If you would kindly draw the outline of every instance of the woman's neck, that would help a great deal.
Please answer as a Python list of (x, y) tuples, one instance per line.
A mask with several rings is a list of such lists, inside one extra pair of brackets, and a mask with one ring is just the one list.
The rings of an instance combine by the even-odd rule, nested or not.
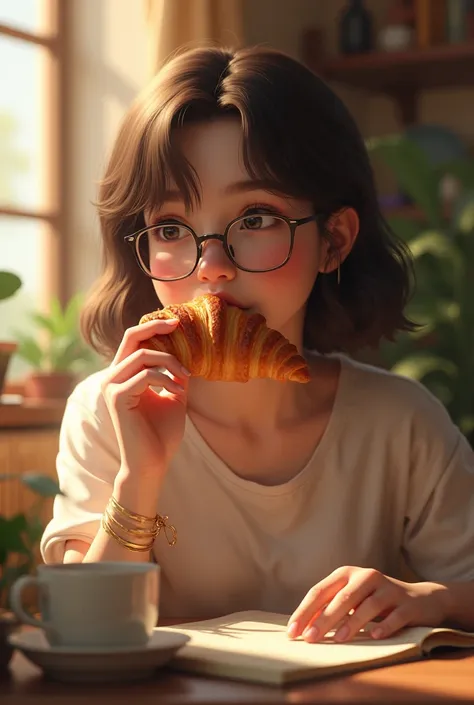
[(194, 414), (220, 426), (259, 433), (286, 427), (303, 422), (326, 407), (328, 399), (334, 400), (334, 390), (339, 378), (340, 364), (337, 359), (311, 355), (309, 359), (312, 377), (308, 384), (284, 383), (267, 379), (256, 379), (245, 383), (211, 382), (198, 378), (190, 379), (188, 398), (188, 407), (191, 418)]
[[(275, 428), (290, 422), (301, 414), (307, 395), (306, 385), (295, 383), (283, 383), (268, 379), (255, 379), (245, 383), (219, 382), (208, 382), (200, 378), (194, 378), (190, 380), (188, 395), (188, 407), (191, 414), (196, 414), (209, 421), (228, 428), (249, 430), (259, 428)], [(303, 355), (303, 310), (300, 316), (296, 316), (279, 330)]]

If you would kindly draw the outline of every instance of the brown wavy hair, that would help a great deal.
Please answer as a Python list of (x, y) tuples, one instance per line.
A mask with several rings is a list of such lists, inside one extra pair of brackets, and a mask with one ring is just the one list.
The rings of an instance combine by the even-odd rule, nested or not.
[(144, 210), (159, 206), (172, 176), (189, 208), (201, 200), (197, 176), (172, 139), (173, 131), (188, 123), (232, 115), (240, 119), (243, 132), (243, 159), (250, 176), (278, 182), (281, 194), (312, 201), (315, 213), (323, 213), (322, 228), (330, 215), (348, 206), (357, 210), (361, 228), (352, 251), (342, 265), (340, 285), (334, 272), (317, 277), (307, 305), (304, 335), (304, 347), (324, 353), (336, 351), (353, 352), (359, 348), (377, 345), (383, 338), (392, 339), (397, 330), (409, 330), (412, 326), (403, 314), (411, 288), (411, 267), (407, 249), (391, 232), (380, 211), (371, 166), (363, 140), (348, 110), (326, 83), (299, 62), (274, 49), (255, 47), (234, 50), (209, 46), (185, 50), (172, 58), (138, 97), (123, 121), (99, 191), (98, 204), (103, 246), (103, 272), (83, 309), (81, 323), (84, 338), (105, 357), (113, 356), (127, 328), (137, 324), (142, 315), (158, 307), (152, 281), (142, 273), (124, 236), (144, 227)]

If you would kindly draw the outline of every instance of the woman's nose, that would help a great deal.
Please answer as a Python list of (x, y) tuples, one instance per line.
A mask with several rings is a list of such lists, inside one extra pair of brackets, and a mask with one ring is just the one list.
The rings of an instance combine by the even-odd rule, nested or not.
[(236, 273), (236, 267), (226, 254), (223, 244), (216, 240), (208, 240), (203, 244), (201, 257), (198, 264), (197, 271), (197, 275), (200, 281), (216, 281), (220, 279), (225, 279), (230, 280), (234, 278)]

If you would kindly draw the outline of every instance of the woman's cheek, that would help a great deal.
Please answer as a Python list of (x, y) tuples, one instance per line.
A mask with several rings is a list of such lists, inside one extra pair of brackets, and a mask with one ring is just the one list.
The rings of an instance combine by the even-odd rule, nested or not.
[(308, 289), (308, 295), (311, 290), (319, 270), (319, 257), (315, 247), (314, 250), (295, 244), (291, 257), (285, 266), (273, 272), (275, 284), (285, 288), (290, 287), (294, 289)]
[(163, 307), (173, 304), (179, 304), (187, 302), (193, 298), (193, 293), (186, 279), (172, 282), (162, 282), (154, 280), (153, 282), (156, 294)]
[(269, 272), (255, 275), (255, 282), (254, 293), (262, 308), (262, 312), (273, 327), (279, 328), (280, 323), (289, 319), (304, 306), (312, 290), (318, 271), (317, 258), (311, 253), (295, 250), (286, 265), (279, 269)]

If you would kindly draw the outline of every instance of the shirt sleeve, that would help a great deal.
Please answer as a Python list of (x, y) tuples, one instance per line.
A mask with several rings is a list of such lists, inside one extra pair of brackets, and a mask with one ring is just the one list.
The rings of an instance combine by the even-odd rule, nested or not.
[(101, 518), (112, 491), (114, 480), (120, 465), (120, 455), (111, 420), (103, 402), (100, 418), (95, 411), (90, 410), (73, 394), (67, 403), (60, 430), (59, 449), (56, 466), (59, 484), (64, 495), (56, 495), (53, 506), (53, 516), (44, 531), (40, 545), (41, 554), (45, 563), (58, 563), (63, 561), (66, 541), (72, 539), (78, 539), (90, 542), (94, 539), (99, 528)]
[(474, 580), (474, 452), (466, 439), (452, 422), (444, 408), (434, 398), (428, 409), (420, 411), (423, 417), (413, 430), (411, 469), (404, 530), (403, 553), (408, 564), (420, 579), (437, 582), (457, 582)]

